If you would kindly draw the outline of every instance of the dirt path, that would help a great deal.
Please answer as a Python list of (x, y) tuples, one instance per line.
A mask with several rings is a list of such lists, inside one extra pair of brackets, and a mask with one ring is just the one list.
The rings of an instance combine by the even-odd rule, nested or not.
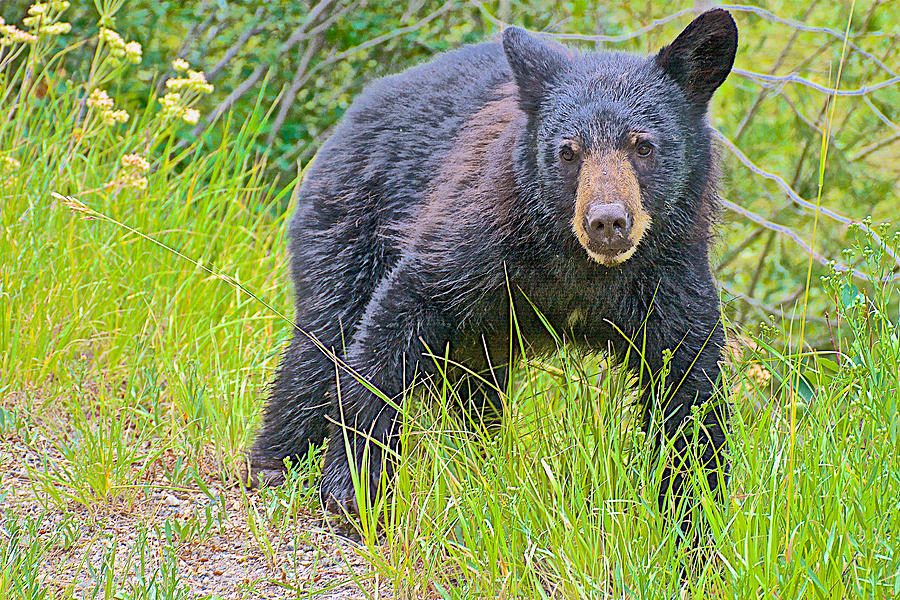
[[(116, 590), (130, 591), (136, 598), (156, 585), (156, 598), (295, 598), (346, 599), (391, 597), (385, 585), (379, 585), (355, 543), (318, 516), (285, 507), (285, 499), (272, 492), (250, 493), (237, 486), (226, 486), (214, 475), (205, 480), (208, 490), (175, 487), (154, 475), (134, 483), (141, 488), (130, 499), (90, 505), (71, 501), (62, 506), (50, 499), (45, 486), (53, 480), (46, 466), (63, 459), (50, 439), (41, 436), (26, 443), (19, 434), (0, 431), (0, 495), (6, 515), (0, 521), (0, 551), (13, 540), (12, 514), (21, 525), (30, 519), (35, 525), (18, 542), (40, 550), (35, 564), (48, 589), (71, 592), (74, 598), (104, 598), (107, 581)], [(165, 463), (178, 459), (170, 454), (157, 458)]]

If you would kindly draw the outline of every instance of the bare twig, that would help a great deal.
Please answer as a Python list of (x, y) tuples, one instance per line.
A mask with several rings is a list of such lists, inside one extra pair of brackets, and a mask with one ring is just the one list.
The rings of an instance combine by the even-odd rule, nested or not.
[[(789, 26), (801, 31), (827, 34), (841, 41), (846, 41), (849, 48), (863, 56), (896, 78), (900, 75), (892, 69), (880, 59), (849, 40), (844, 33), (831, 28), (810, 26), (796, 20), (782, 18), (767, 10), (751, 6), (735, 4), (725, 4), (718, 7), (735, 12), (751, 13), (770, 21)], [(533, 31), (530, 32), (547, 38), (607, 42), (623, 42), (633, 39), (683, 16), (696, 14), (692, 7), (675, 12), (663, 18), (656, 20), (645, 26), (628, 33), (614, 36), (581, 34), (553, 34)], [(508, 23), (495, 16), (479, 0), (470, 0), (487, 20), (501, 28), (508, 27)]]
[[(766, 88), (762, 88), (757, 94), (738, 126), (734, 135), (735, 142), (739, 141), (743, 133), (755, 115), (766, 94)], [(774, 75), (781, 66), (801, 31), (795, 29), (786, 43), (783, 47), (778, 56), (769, 70), (769, 74)], [(819, 0), (813, 0), (807, 7), (801, 18), (805, 20), (814, 7), (818, 4)]]
[(825, 267), (833, 262), (836, 272), (850, 272), (853, 276), (865, 281), (874, 281), (882, 283), (888, 283), (900, 281), (900, 273), (880, 278), (874, 278), (857, 269), (853, 269), (839, 261), (830, 261), (825, 257), (812, 249), (808, 243), (802, 239), (798, 233), (789, 227), (772, 222), (732, 202), (723, 199), (722, 202), (724, 207), (768, 229), (779, 233), (791, 239), (813, 257), (813, 259)]
[[(779, 318), (787, 320), (801, 320), (801, 316), (793, 313), (789, 313), (778, 307), (777, 305), (767, 304), (756, 299), (740, 293), (722, 282), (718, 282), (720, 289), (729, 295), (743, 302), (753, 309), (762, 314), (769, 324), (771, 323), (770, 315), (777, 315)], [(825, 319), (811, 315), (807, 315), (807, 320), (816, 322), (825, 323)]]
[(321, 48), (324, 42), (324, 31), (338, 18), (359, 3), (353, 2), (344, 6), (311, 30), (305, 36), (307, 40), (306, 47), (300, 59), (289, 87), (279, 100), (279, 109), (275, 119), (270, 129), (266, 144), (270, 147), (286, 119), (297, 93), (308, 80), (307, 70), (311, 61)]
[[(449, 0), (440, 8), (416, 23), (412, 25), (396, 29), (341, 52), (337, 53), (318, 63), (305, 74), (304, 81), (308, 80), (311, 76), (327, 66), (368, 48), (372, 47), (399, 36), (414, 32), (446, 12), (455, 4), (457, 0)], [(249, 77), (212, 111), (203, 123), (196, 125), (192, 131), (192, 136), (196, 136), (206, 127), (220, 116), (241, 97), (248, 92), (271, 67), (267, 65), (260, 65), (253, 71)], [(299, 34), (295, 31), (289, 40), (298, 43), (304, 39), (303, 33)], [(281, 54), (289, 50), (291, 46), (287, 42), (281, 46)], [(320, 4), (328, 2), (332, 0), (323, 0)], [(310, 23), (308, 18), (304, 26)]]
[(810, 26), (796, 20), (783, 18), (765, 9), (761, 8), (744, 5), (726, 5), (719, 5), (719, 7), (730, 11), (751, 13), (770, 21), (789, 26), (802, 31), (827, 34), (842, 42), (846, 41), (848, 47), (854, 51), (865, 57), (885, 71), (894, 76), (898, 76), (898, 74), (880, 59), (849, 40), (843, 32), (827, 27)]
[(269, 64), (260, 64), (254, 70), (251, 75), (235, 88), (231, 92), (209, 115), (206, 119), (205, 123), (195, 126), (191, 133), (194, 138), (210, 123), (214, 121), (251, 89), (262, 77), (269, 68)]
[(203, 0), (196, 9), (198, 15), (206, 13), (206, 17), (201, 23), (193, 22), (184, 39), (176, 52), (176, 57), (181, 57), (186, 50), (190, 47), (199, 36), (199, 31), (206, 29), (216, 16), (216, 11), (206, 11), (211, 0)]
[[(754, 271), (746, 294), (747, 298), (753, 298), (767, 259), (775, 240), (776, 235), (776, 231), (770, 231), (762, 252), (760, 253), (755, 271)], [(743, 322), (744, 312), (741, 311), (738, 317), (738, 321)]]
[(864, 101), (875, 114), (881, 122), (896, 131), (900, 131), (900, 125), (894, 123), (891, 119), (884, 115), (882, 111), (877, 108), (868, 96), (863, 98)]
[(449, 0), (438, 9), (412, 25), (396, 29), (371, 39), (334, 55), (325, 61), (317, 64), (311, 71), (311, 73), (316, 72), (329, 65), (339, 61), (361, 51), (380, 44), (391, 39), (414, 32), (448, 11), (456, 4), (456, 0)]
[(310, 11), (304, 21), (297, 27), (291, 35), (279, 48), (279, 55), (282, 55), (305, 39), (305, 35), (310, 25), (314, 24), (325, 9), (332, 5), (335, 0), (320, 0)]
[[(271, 67), (269, 64), (260, 64), (254, 70), (251, 75), (233, 90), (206, 118), (203, 123), (197, 125), (191, 130), (191, 135), (195, 137), (207, 126), (218, 118), (253, 87)], [(279, 48), (279, 57), (286, 53), (295, 45), (303, 40), (307, 29), (326, 7), (332, 4), (335, 0), (322, 0), (312, 9), (305, 20), (297, 26), (290, 36)]]
[[(675, 12), (663, 18), (655, 20), (645, 26), (625, 34), (611, 36), (607, 35), (571, 34), (560, 34), (532, 31), (533, 34), (547, 38), (569, 40), (578, 40), (598, 42), (624, 42), (638, 37), (650, 31), (686, 15), (696, 14), (693, 8), (687, 8)], [(508, 23), (495, 16), (479, 0), (469, 0), (488, 21), (501, 28), (508, 27)]]
[(868, 155), (900, 140), (900, 133), (896, 133), (896, 134), (877, 142), (868, 145), (859, 150), (851, 159), (854, 161), (860, 160)]
[(779, 76), (760, 73), (743, 69), (736, 68), (731, 71), (737, 75), (751, 79), (758, 82), (762, 81), (772, 83), (795, 83), (803, 85), (832, 96), (863, 96), (880, 89), (900, 83), (900, 76), (896, 76), (872, 85), (868, 85), (855, 89), (844, 89), (844, 90), (827, 87), (793, 73)]
[(714, 129), (714, 135), (748, 168), (756, 174), (777, 184), (788, 197), (796, 204), (808, 210), (816, 211), (840, 223), (847, 225), (856, 225), (862, 231), (900, 267), (900, 259), (894, 250), (884, 243), (880, 236), (870, 228), (861, 222), (844, 216), (830, 209), (819, 206), (803, 198), (780, 176), (763, 169), (750, 160), (734, 143), (720, 132)]
[[(805, 140), (800, 156), (796, 162), (794, 174), (789, 185), (792, 189), (796, 187), (800, 179), (804, 163), (812, 145), (812, 138), (810, 137)], [(826, 98), (821, 107), (819, 113), (816, 118), (817, 122), (821, 120), (829, 104), (829, 99)], [(816, 127), (817, 132), (820, 131)]]
[(321, 35), (314, 37), (307, 42), (305, 50), (298, 64), (291, 82), (287, 90), (282, 96), (279, 101), (279, 109), (275, 119), (272, 124), (267, 138), (266, 145), (271, 146), (278, 132), (286, 119), (297, 93), (305, 81), (307, 80), (305, 76), (309, 64), (313, 57), (321, 48), (323, 40)]
[(221, 59), (210, 69), (205, 73), (207, 80), (212, 81), (222, 69), (234, 59), (234, 58), (252, 37), (266, 30), (264, 27), (256, 25), (263, 13), (263, 8), (259, 7), (254, 15), (254, 23), (245, 29), (234, 44), (230, 46)]
[[(729, 250), (728, 254), (721, 259), (716, 266), (716, 272), (719, 273), (736, 258), (766, 230), (763, 226), (758, 226), (745, 238), (740, 242)], [(785, 208), (792, 203), (788, 203), (772, 212), (768, 220), (772, 220)]]

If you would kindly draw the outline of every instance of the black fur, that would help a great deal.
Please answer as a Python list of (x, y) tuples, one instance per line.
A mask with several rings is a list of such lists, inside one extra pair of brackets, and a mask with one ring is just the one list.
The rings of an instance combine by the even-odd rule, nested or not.
[[(691, 441), (678, 432), (694, 407), (713, 397), (724, 340), (719, 301), (707, 260), (712, 224), (717, 211), (715, 156), (705, 115), (706, 102), (731, 69), (738, 37), (729, 13), (715, 9), (697, 18), (674, 43), (652, 58), (619, 53), (580, 53), (537, 40), (515, 27), (505, 30), (502, 42), (465, 47), (403, 73), (375, 82), (358, 98), (308, 170), (290, 228), (297, 322), (389, 396), (397, 397), (415, 374), (430, 374), (435, 364), (423, 355), (426, 346), (441, 355), (448, 346), (453, 357), (475, 369), (508, 364), (510, 289), (523, 335), (536, 352), (549, 346), (549, 336), (524, 297), (534, 303), (556, 329), (590, 350), (610, 347), (644, 373), (660, 371), (664, 349), (674, 351), (668, 381), (682, 383), (664, 399), (648, 388), (643, 397), (648, 422), (655, 402), (665, 416), (664, 432), (683, 453)], [(347, 374), (340, 373), (341, 410), (336, 401), (336, 364), (297, 331), (274, 381), (263, 425), (250, 456), (252, 471), (276, 480), (283, 458), (301, 456), (330, 436), (321, 481), (322, 497), (331, 508), (356, 509), (350, 469), (361, 467), (365, 438), (328, 422), (331, 418), (386, 444), (395, 444), (395, 411)], [(613, 268), (592, 261), (572, 232), (576, 174), (559, 166), (558, 140), (577, 135), (589, 152), (623, 151), (629, 130), (652, 134), (656, 147), (652, 160), (634, 164), (642, 202), (653, 222), (631, 259)], [(717, 488), (728, 410), (722, 404), (704, 417), (698, 447), (712, 487)], [(372, 444), (368, 473), (376, 482), (381, 472), (381, 450)], [(680, 469), (668, 469), (663, 487), (682, 493)], [(636, 342), (644, 360), (629, 347), (622, 333)], [(342, 438), (345, 431), (352, 449), (349, 461)]]

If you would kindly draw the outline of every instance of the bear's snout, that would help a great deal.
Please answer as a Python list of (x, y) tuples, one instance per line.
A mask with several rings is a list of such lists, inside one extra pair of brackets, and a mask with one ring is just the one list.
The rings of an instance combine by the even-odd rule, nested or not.
[(602, 151), (587, 156), (580, 169), (576, 193), (572, 228), (579, 242), (587, 252), (590, 258), (606, 266), (616, 266), (627, 260), (633, 255), (651, 224), (650, 215), (643, 203), (637, 176), (628, 158), (618, 151)]
[(634, 245), (630, 238), (633, 220), (623, 203), (617, 203), (591, 204), (584, 218), (584, 227), (596, 251), (603, 253), (618, 254), (629, 249)]

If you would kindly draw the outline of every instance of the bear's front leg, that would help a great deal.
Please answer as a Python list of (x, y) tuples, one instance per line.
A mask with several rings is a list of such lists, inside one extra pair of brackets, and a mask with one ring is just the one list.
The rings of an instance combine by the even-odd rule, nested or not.
[[(632, 330), (632, 347), (628, 362), (643, 373), (645, 426), (659, 443), (671, 446), (672, 450), (664, 470), (658, 497), (659, 509), (673, 518), (682, 513), (681, 530), (687, 535), (693, 524), (692, 512), (699, 492), (690, 482), (691, 473), (698, 468), (704, 475), (709, 488), (721, 502), (726, 492), (720, 483), (727, 483), (726, 432), (731, 418), (727, 400), (717, 395), (724, 338), (718, 294), (709, 275), (702, 273), (698, 275), (668, 279), (690, 283), (676, 288), (657, 287), (643, 327)], [(661, 390), (658, 384), (663, 367), (669, 369)], [(647, 377), (652, 371), (654, 384), (650, 385)], [(671, 352), (667, 366), (663, 357)]]
[(360, 514), (353, 482), (355, 475), (366, 484), (370, 502), (376, 498), (383, 470), (389, 482), (393, 472), (391, 453), (398, 448), (398, 409), (405, 391), (417, 375), (429, 372), (430, 361), (422, 358), (426, 347), (441, 352), (449, 339), (450, 330), (426, 296), (421, 293), (422, 283), (401, 263), (375, 292), (347, 355), (346, 365), (392, 401), (387, 402), (345, 369), (339, 374), (338, 405), (325, 456), (320, 491), (323, 506), (335, 513)]

